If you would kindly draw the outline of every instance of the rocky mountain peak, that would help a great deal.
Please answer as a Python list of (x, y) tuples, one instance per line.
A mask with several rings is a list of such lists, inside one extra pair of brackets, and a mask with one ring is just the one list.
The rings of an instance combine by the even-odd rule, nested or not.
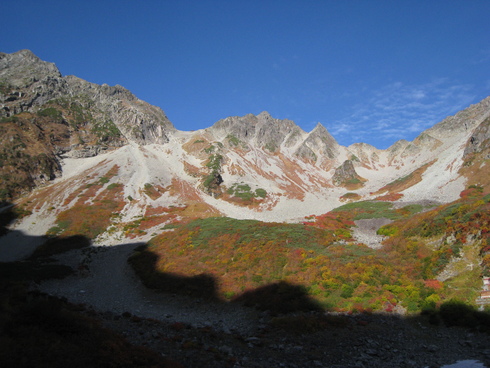
[(55, 64), (41, 60), (29, 50), (21, 50), (11, 54), (0, 53), (0, 83), (7, 84), (14, 88), (23, 88), (37, 81), (50, 77), (58, 78), (62, 76)]
[(122, 135), (125, 139), (139, 144), (164, 143), (168, 142), (168, 137), (175, 129), (161, 109), (140, 100), (128, 90), (121, 86), (98, 85), (73, 76), (62, 77), (55, 64), (43, 61), (28, 50), (22, 50), (15, 53), (0, 55), (0, 101), (1, 105), (0, 116), (10, 116), (24, 112), (35, 113), (47, 107), (54, 109), (58, 112), (77, 116), (78, 123), (89, 124), (92, 131), (111, 130), (113, 134)]
[(268, 112), (264, 111), (257, 115), (249, 114), (241, 117), (235, 116), (220, 120), (207, 130), (213, 134), (217, 139), (221, 140), (228, 136), (233, 136), (245, 142), (253, 143), (272, 152), (278, 149), (294, 131), (302, 131), (293, 121), (286, 119), (274, 119)]
[(274, 120), (268, 111), (263, 111), (256, 116), (259, 121), (262, 122), (269, 122), (273, 120)]
[(309, 136), (312, 137), (318, 137), (327, 143), (331, 145), (338, 145), (337, 141), (335, 139), (321, 123), (317, 123), (317, 124), (314, 129), (310, 132)]
[(317, 158), (323, 156), (329, 159), (333, 159), (337, 156), (340, 146), (335, 139), (321, 123), (318, 123), (314, 129), (310, 132), (304, 142), (300, 145), (296, 151), (297, 156), (317, 161)]
[(459, 135), (468, 135), (482, 123), (486, 118), (490, 116), (490, 96), (478, 103), (474, 104), (452, 116), (448, 117), (424, 132), (437, 139), (441, 139), (458, 136)]

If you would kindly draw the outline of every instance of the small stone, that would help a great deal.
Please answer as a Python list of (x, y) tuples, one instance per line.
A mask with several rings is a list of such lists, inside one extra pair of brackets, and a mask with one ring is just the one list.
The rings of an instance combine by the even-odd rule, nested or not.
[(368, 349), (367, 351), (366, 349), (366, 354), (368, 354), (370, 356), (379, 356), (379, 352), (373, 349)]
[(220, 346), (218, 350), (222, 353), (228, 355), (230, 355), (230, 357), (233, 353), (233, 351), (231, 347), (224, 345), (225, 346)]
[(431, 352), (435, 352), (439, 350), (437, 346), (435, 345), (430, 345), (426, 347), (427, 351)]

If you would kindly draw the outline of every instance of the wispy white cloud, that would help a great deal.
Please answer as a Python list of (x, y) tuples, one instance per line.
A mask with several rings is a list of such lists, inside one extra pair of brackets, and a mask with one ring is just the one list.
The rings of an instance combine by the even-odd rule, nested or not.
[(490, 48), (483, 48), (485, 49), (481, 49), (480, 52), (472, 62), (472, 64), (476, 65), (479, 64), (485, 64), (489, 62), (490, 60)]
[(339, 141), (348, 144), (361, 141), (384, 148), (399, 139), (412, 139), (422, 131), (434, 125), (448, 116), (454, 114), (470, 105), (476, 98), (471, 85), (460, 85), (452, 84), (448, 79), (435, 79), (429, 83), (418, 85), (408, 85), (400, 82), (392, 83), (372, 92), (369, 97), (352, 108), (350, 115), (326, 127)]

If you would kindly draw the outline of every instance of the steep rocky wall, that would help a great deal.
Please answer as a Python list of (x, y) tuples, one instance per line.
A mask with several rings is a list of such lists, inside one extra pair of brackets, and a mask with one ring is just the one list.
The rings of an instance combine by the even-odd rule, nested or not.
[(46, 104), (60, 98), (66, 101), (79, 103), (82, 99), (86, 101), (85, 105), (80, 106), (93, 117), (91, 124), (108, 120), (112, 121), (117, 127), (126, 140), (141, 144), (164, 143), (168, 142), (169, 136), (175, 129), (162, 110), (135, 97), (131, 92), (120, 86), (97, 85), (73, 76), (62, 77), (55, 65), (41, 60), (28, 50), (23, 50), (12, 54), (0, 53), (0, 117), (9, 117), (22, 112), (37, 112)]

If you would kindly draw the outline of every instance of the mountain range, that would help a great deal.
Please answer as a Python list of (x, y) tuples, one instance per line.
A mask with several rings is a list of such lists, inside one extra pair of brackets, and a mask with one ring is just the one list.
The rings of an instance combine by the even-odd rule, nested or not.
[[(0, 197), (5, 212), (14, 205), (17, 219), (0, 241), (0, 258), (4, 261), (19, 260), (44, 249), (41, 244), (82, 236), (96, 245), (117, 245), (149, 241), (160, 260), (156, 269), (197, 275), (210, 273), (219, 280), (219, 295), (238, 296), (243, 291), (284, 279), (300, 284), (309, 279), (308, 288), (321, 295), (320, 302), (346, 308), (356, 300), (383, 309), (387, 291), (414, 310), (420, 308), (435, 291), (427, 292), (426, 280), (446, 283), (448, 293), (431, 298), (441, 300), (454, 294), (459, 275), (465, 275), (472, 299), (480, 287), (480, 275), (490, 274), (488, 214), (490, 179), (488, 168), (490, 156), (490, 97), (444, 120), (422, 133), (411, 142), (400, 139), (385, 151), (362, 142), (342, 147), (321, 123), (307, 133), (292, 121), (273, 118), (268, 112), (223, 118), (208, 128), (192, 131), (178, 131), (160, 108), (146, 103), (121, 86), (97, 85), (73, 76), (62, 76), (54, 64), (41, 60), (27, 49), (10, 54), (0, 53)], [(392, 276), (410, 274), (403, 287), (424, 290), (412, 298), (404, 291), (394, 292), (387, 279), (377, 278), (377, 292), (354, 294), (365, 286), (357, 279), (345, 280), (346, 265), (331, 264), (338, 274), (323, 271), (329, 262), (344, 262), (343, 257), (359, 259), (360, 255), (370, 260), (355, 267), (365, 269), (376, 258), (379, 269), (390, 269)], [(152, 256), (145, 256), (144, 266), (134, 260), (135, 268), (147, 269)], [(371, 301), (368, 295), (386, 295)], [(222, 265), (216, 267), (215, 259), (221, 259)], [(192, 256), (184, 249), (196, 249)]]
[[(464, 358), (488, 362), (488, 332), (490, 328), (488, 313), (478, 313), (475, 307), (488, 308), (490, 293), (481, 278), (490, 278), (490, 96), (429, 128), (411, 142), (402, 139), (383, 151), (363, 142), (342, 147), (321, 123), (308, 133), (290, 120), (276, 119), (266, 112), (223, 118), (207, 128), (194, 131), (178, 131), (162, 110), (139, 99), (124, 87), (94, 84), (73, 76), (62, 76), (55, 64), (41, 60), (27, 49), (10, 54), (0, 53), (0, 290), (0, 330), (8, 348), (0, 351), (0, 359), (18, 367), (20, 362), (47, 361), (50, 366), (82, 365), (153, 366), (182, 366), (160, 356), (167, 353), (190, 366), (265, 366), (350, 366), (434, 366)], [(441, 324), (472, 327), (463, 341), (459, 330), (440, 328)], [(95, 328), (99, 322), (125, 335), (127, 339)], [(152, 352), (126, 344), (127, 340), (150, 347)]]
[(305, 132), (292, 121), (276, 119), (266, 112), (226, 118), (205, 129), (187, 132), (177, 130), (161, 109), (140, 100), (123, 87), (92, 84), (74, 76), (62, 76), (54, 64), (43, 61), (26, 49), (12, 54), (0, 54), (0, 195), (4, 202), (26, 197), (36, 201), (36, 213), (52, 206), (61, 211), (73, 206), (81, 194), (112, 170), (117, 173), (109, 177), (105, 187), (117, 184), (123, 222), (130, 216), (143, 215), (152, 208), (187, 207), (186, 216), (219, 215), (268, 221), (295, 221), (305, 216), (325, 213), (346, 202), (388, 197), (402, 203), (425, 200), (446, 203), (454, 201), (469, 184), (485, 184), (480, 170), (470, 170), (462, 165), (468, 157), (488, 151), (490, 97), (423, 131), (412, 143), (401, 139), (384, 151), (364, 143), (357, 143), (347, 147), (341, 146), (323, 125), (319, 124), (310, 132)]

